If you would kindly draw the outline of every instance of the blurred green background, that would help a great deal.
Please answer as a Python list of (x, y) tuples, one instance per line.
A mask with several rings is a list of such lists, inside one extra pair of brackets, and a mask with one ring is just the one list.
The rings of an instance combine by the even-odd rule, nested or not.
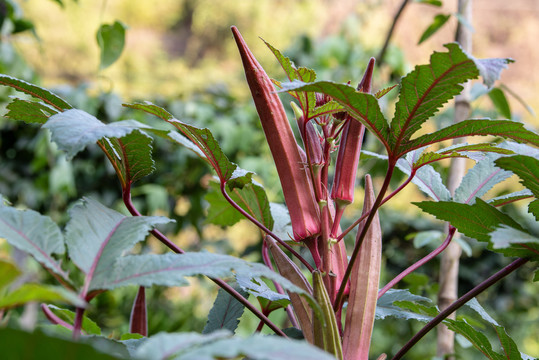
[[(121, 0), (24, 0), (0, 0), (0, 72), (48, 87), (75, 106), (93, 114), (106, 123), (129, 118), (156, 125), (158, 120), (121, 107), (122, 102), (150, 101), (164, 107), (184, 122), (211, 129), (227, 155), (243, 168), (256, 172), (272, 201), (281, 201), (280, 185), (253, 106), (229, 28), (235, 24), (271, 77), (282, 80), (285, 76), (259, 36), (291, 57), (297, 64), (314, 68), (320, 79), (358, 82), (370, 57), (377, 57), (401, 1), (263, 0), (254, 1), (162, 0), (154, 2)], [(0, 119), (0, 194), (15, 204), (48, 214), (61, 223), (66, 221), (66, 209), (77, 199), (86, 194), (123, 212), (120, 187), (99, 148), (91, 146), (70, 162), (50, 142), (48, 133), (31, 126)], [(256, 261), (260, 261), (260, 239), (258, 231), (245, 221), (225, 229), (204, 222), (207, 205), (204, 199), (212, 175), (207, 166), (187, 150), (158, 138), (153, 141), (157, 171), (139, 183), (132, 192), (140, 212), (174, 217), (176, 223), (163, 230), (181, 247), (190, 251), (205, 250), (232, 254)], [(474, 0), (474, 55), (478, 57), (512, 57), (517, 61), (502, 75), (502, 83), (522, 98), (508, 97), (513, 119), (525, 121), (537, 129), (537, 120), (526, 106), (538, 108), (539, 50), (531, 40), (539, 37), (539, 4), (534, 0), (498, 1)], [(411, 0), (400, 19), (381, 67), (377, 69), (374, 90), (393, 85), (415, 64), (427, 62), (432, 51), (453, 40), (457, 22), (455, 17), (430, 39), (418, 46), (418, 39), (437, 13), (456, 13), (456, 1), (445, 1), (441, 8)], [(524, 352), (539, 356), (539, 290), (531, 282), (532, 270), (524, 267), (510, 280), (499, 284), (479, 299), (509, 331)], [(409, 235), (423, 230), (441, 230), (444, 225), (422, 215), (408, 202), (424, 198), (414, 187), (409, 187), (382, 212), (384, 239), (384, 266), (383, 283), (435, 247), (433, 243), (417, 250)], [(154, 288), (149, 291), (150, 334), (160, 331), (201, 331), (217, 289), (205, 279), (194, 279), (190, 288)], [(129, 312), (136, 289), (128, 288), (98, 295), (89, 314), (113, 338), (127, 331)], [(461, 294), (508, 262), (506, 258), (483, 250), (483, 246), (469, 240), (461, 272)], [(96, 32), (100, 25), (118, 20), (127, 26), (125, 48), (117, 63), (100, 71)], [(395, 352), (423, 324), (412, 322), (386, 320), (377, 322), (372, 353)], [(437, 260), (403, 282), (402, 286), (434, 299), (437, 288)], [(486, 96), (473, 103), (475, 116), (501, 117)], [(10, 322), (27, 317), (30, 325), (45, 323), (42, 315), (28, 307), (15, 310)], [(435, 342), (426, 339), (409, 354), (410, 359), (432, 358)], [(372, 160), (363, 161), (358, 177), (383, 175), (384, 166)], [(28, 258), (19, 260), (30, 275), (50, 281)], [(256, 327), (256, 320), (246, 313), (238, 331), (246, 335)], [(462, 341), (457, 348), (462, 359), (482, 358)], [(166, 251), (158, 242), (150, 238), (141, 251)], [(390, 93), (382, 103), (390, 118), (395, 95)], [(362, 204), (355, 204), (347, 210), (348, 222), (358, 215)], [(6, 104), (13, 91), (0, 87), (0, 102)], [(365, 146), (371, 151), (381, 151), (368, 135)], [(1, 254), (16, 256), (6, 244), (0, 241)], [(451, 121), (451, 110), (449, 106), (437, 121)], [(507, 186), (493, 189), (493, 194), (507, 191)], [(517, 214), (524, 212), (517, 206), (507, 210)], [(284, 318), (282, 313), (271, 315), (278, 319)]]

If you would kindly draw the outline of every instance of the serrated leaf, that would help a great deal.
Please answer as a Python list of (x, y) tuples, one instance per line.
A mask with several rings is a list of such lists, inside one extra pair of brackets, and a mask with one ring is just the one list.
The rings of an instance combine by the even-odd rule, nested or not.
[(9, 244), (30, 255), (47, 268), (66, 279), (68, 279), (68, 274), (63, 270), (58, 262), (54, 259), (53, 254), (63, 254), (65, 250), (64, 243), (64, 239), (58, 226), (54, 223), (50, 217), (42, 215), (32, 210), (20, 210), (7, 206), (0, 206), (0, 238), (5, 238)]
[(378, 99), (382, 98), (384, 96), (388, 93), (393, 89), (399, 85), (396, 84), (391, 86), (390, 86), (386, 88), (380, 90), (375, 93), (374, 96)]
[(531, 156), (519, 155), (502, 158), (496, 160), (496, 165), (504, 169), (511, 171), (519, 176), (521, 184), (531, 191), (535, 197), (539, 197), (539, 160)]
[(102, 70), (113, 64), (120, 56), (124, 48), (125, 42), (125, 33), (127, 26), (120, 21), (116, 21), (112, 24), (102, 24), (98, 30), (96, 35), (96, 39), (100, 50), (100, 63), (99, 68)]
[(493, 120), (478, 119), (474, 120), (466, 120), (426, 135), (421, 136), (404, 143), (399, 150), (401, 155), (412, 150), (446, 140), (462, 137), (471, 136), (497, 136), (508, 139), (511, 139), (520, 143), (529, 143), (539, 147), (539, 136), (531, 131), (525, 129), (524, 124), (507, 120)]
[[(196, 153), (213, 167), (221, 181), (228, 181), (232, 176), (237, 166), (231, 162), (223, 152), (209, 129), (205, 128), (198, 128), (194, 126), (186, 124), (176, 119), (164, 109), (156, 105), (149, 103), (136, 103), (134, 104), (124, 104), (124, 106), (144, 111), (157, 116), (176, 127), (194, 145), (199, 148), (200, 152), (196, 151)], [(176, 137), (175, 140), (181, 143)], [(193, 148), (189, 145), (191, 149)]]
[(100, 289), (110, 289), (130, 285), (149, 286), (153, 285), (176, 286), (184, 286), (188, 284), (186, 277), (198, 275), (203, 275), (213, 278), (229, 277), (235, 274), (250, 276), (254, 278), (263, 277), (278, 282), (285, 289), (301, 294), (306, 294), (305, 291), (294, 285), (288, 280), (261, 264), (248, 262), (231, 256), (209, 253), (186, 253), (184, 254), (151, 254), (126, 256), (116, 259), (113, 270), (106, 273), (100, 273), (94, 282), (100, 284)]
[(35, 98), (41, 100), (45, 103), (53, 107), (59, 111), (63, 111), (67, 109), (72, 109), (72, 106), (56, 95), (48, 90), (29, 83), (25, 81), (17, 79), (8, 75), (0, 74), (0, 85), (8, 86), (16, 90), (30, 95)]
[(305, 360), (315, 359), (320, 360), (335, 360), (331, 355), (303, 341), (293, 340), (261, 335), (254, 335), (246, 338), (232, 337), (230, 333), (225, 331), (220, 331), (205, 335), (194, 333), (175, 333), (171, 334), (161, 333), (151, 337), (136, 350), (135, 358), (154, 360), (168, 358), (178, 360), (198, 360), (231, 359), (244, 357), (255, 360), (286, 360), (290, 359)]
[(505, 225), (501, 225), (489, 234), (491, 243), (494, 250), (511, 248), (511, 252), (503, 251), (503, 253), (509, 256), (513, 256), (526, 257), (531, 257), (539, 259), (539, 238), (527, 232)]
[(402, 79), (399, 99), (396, 105), (395, 115), (391, 123), (392, 138), (389, 140), (392, 147), (399, 147), (394, 152), (401, 151), (400, 146), (410, 139), (413, 134), (421, 128), (422, 124), (437, 112), (444, 104), (462, 91), (462, 83), (478, 77), (479, 72), (474, 63), (460, 48), (456, 43), (443, 45), (448, 49), (448, 52), (434, 52), (431, 57), (429, 65), (419, 65), (410, 73)]
[(513, 173), (501, 169), (495, 166), (494, 160), (500, 157), (496, 154), (488, 154), (484, 159), (476, 163), (474, 167), (467, 171), (459, 186), (455, 191), (454, 196), (454, 201), (470, 204), (474, 203), (476, 198), (480, 198), (494, 186), (510, 177)]
[[(75, 312), (52, 305), (47, 305), (51, 312), (52, 312), (61, 319), (72, 325), (73, 325), (75, 318)], [(82, 324), (81, 329), (88, 335), (101, 335), (101, 330), (97, 324), (92, 320), (86, 316), (83, 316)]]
[(355, 88), (345, 84), (341, 84), (327, 81), (323, 81), (307, 84), (295, 81), (294, 82), (283, 84), (283, 89), (288, 90), (314, 92), (323, 93), (330, 96), (336, 101), (343, 106), (346, 111), (355, 119), (359, 121), (367, 127), (384, 145), (389, 150), (388, 138), (389, 132), (389, 126), (380, 109), (377, 98), (370, 94), (358, 92)]
[(172, 220), (162, 217), (147, 217), (143, 216), (127, 217), (102, 205), (98, 202), (89, 198), (84, 198), (69, 211), (70, 219), (66, 227), (66, 243), (71, 260), (86, 274), (85, 286), (88, 290), (99, 289), (101, 284), (99, 279), (109, 277), (116, 259), (126, 251), (130, 250), (134, 244), (144, 239), (149, 231), (159, 224), (165, 224)]
[(447, 325), (449, 329), (454, 331), (462, 335), (469, 341), (489, 359), (494, 360), (500, 360), (507, 359), (495, 351), (494, 351), (490, 342), (486, 336), (481, 332), (475, 329), (464, 320), (459, 320), (447, 319), (443, 322)]
[(104, 137), (115, 138), (121, 138), (129, 134), (134, 130), (146, 127), (145, 125), (132, 120), (128, 120), (120, 121), (108, 124), (103, 123), (92, 115), (77, 109), (72, 109), (51, 116), (43, 126), (51, 131), (51, 139), (58, 145), (59, 149), (63, 150), (67, 152), (67, 157), (71, 158), (87, 146), (96, 142)]
[(511, 119), (512, 116), (510, 106), (504, 93), (500, 88), (493, 88), (489, 91), (488, 95), (494, 105), (496, 109), (500, 114), (502, 116), (507, 119)]
[(533, 215), (538, 222), (539, 220), (539, 200), (537, 199), (536, 199), (529, 204), (528, 208), (528, 212)]
[(513, 219), (482, 200), (478, 198), (473, 205), (445, 201), (435, 202), (425, 201), (427, 202), (413, 203), (424, 211), (435, 216), (439, 220), (447, 221), (460, 232), (469, 237), (482, 241), (489, 241), (490, 238), (489, 233), (493, 231), (499, 226), (503, 224), (513, 227), (517, 229), (523, 229)]
[(31, 283), (25, 283), (16, 289), (0, 297), (0, 309), (3, 309), (15, 307), (23, 305), (29, 302), (62, 302), (74, 305), (78, 307), (84, 308), (87, 306), (86, 302), (80, 299), (77, 294), (62, 287)]
[[(244, 312), (245, 306), (238, 301), (223, 289), (219, 289), (216, 299), (212, 308), (209, 313), (207, 322), (201, 334), (208, 334), (218, 330), (224, 329), (234, 333), (239, 323), (239, 319)], [(243, 297), (247, 297), (248, 293), (244, 291), (238, 286), (233, 286)]]
[[(442, 181), (441, 175), (430, 165), (422, 165), (417, 171), (412, 181), (415, 184), (424, 192), (433, 199), (440, 201), (452, 199), (449, 191)], [(410, 175), (414, 166), (421, 158), (422, 150), (418, 149), (409, 153), (403, 158), (399, 159), (397, 162), (397, 167), (406, 174)]]
[(118, 357), (97, 350), (89, 344), (55, 337), (47, 335), (38, 330), (32, 333), (16, 329), (8, 328), (0, 328), (0, 345), (3, 349), (2, 356), (6, 359), (29, 359), (52, 360), (70, 360), (74, 359), (81, 360), (108, 360), (121, 359), (125, 357), (119, 355)]
[(49, 105), (42, 103), (33, 101), (23, 100), (15, 98), (6, 107), (9, 111), (4, 116), (11, 119), (28, 123), (33, 123), (44, 124), (51, 115), (58, 113), (58, 110)]
[(400, 302), (423, 302), (430, 303), (431, 299), (410, 293), (408, 290), (400, 290), (390, 289), (377, 300), (376, 317), (378, 319), (384, 319), (389, 316), (407, 320), (412, 319), (422, 321), (430, 321), (433, 317), (411, 311), (405, 309), (393, 304)]
[(532, 192), (527, 189), (526, 189), (519, 191), (493, 198), (488, 200), (487, 202), (491, 205), (496, 207), (520, 200), (529, 198), (533, 196)]
[(105, 138), (102, 142), (102, 147), (116, 172), (123, 189), (140, 179), (152, 173), (155, 169), (155, 163), (152, 157), (152, 138), (147, 135), (138, 129), (121, 138)]
[(420, 39), (418, 43), (418, 45), (425, 41), (426, 40), (435, 33), (448, 21), (451, 16), (450, 14), (439, 14), (434, 17), (433, 21), (422, 34)]
[[(266, 45), (274, 55), (287, 75), (289, 81), (300, 81), (305, 83), (314, 82), (316, 79), (316, 74), (314, 70), (302, 67), (297, 68), (289, 58), (284, 56), (280, 51), (268, 43), (264, 41)], [(323, 113), (315, 110), (316, 102), (315, 93), (300, 93), (293, 91), (289, 91), (290, 94), (298, 100), (302, 109), (309, 118), (305, 120), (311, 119)], [(283, 86), (280, 82), (275, 84), (279, 87)]]

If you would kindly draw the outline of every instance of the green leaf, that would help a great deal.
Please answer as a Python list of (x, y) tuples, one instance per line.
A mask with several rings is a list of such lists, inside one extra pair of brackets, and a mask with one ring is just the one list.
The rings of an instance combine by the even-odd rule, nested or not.
[(291, 340), (273, 336), (255, 335), (246, 338), (234, 337), (224, 330), (205, 335), (194, 333), (160, 333), (151, 337), (138, 348), (135, 353), (135, 358), (153, 360), (169, 358), (177, 360), (203, 360), (224, 359), (247, 358), (255, 360), (287, 360), (291, 359), (300, 360), (335, 360), (333, 356), (303, 341)]
[[(52, 305), (46, 305), (50, 310), (61, 319), (72, 325), (74, 324), (75, 312)], [(101, 335), (101, 330), (97, 324), (92, 320), (86, 316), (83, 316), (82, 326), (82, 330), (88, 335)]]
[(480, 241), (489, 241), (490, 238), (489, 233), (493, 231), (499, 226), (503, 224), (513, 227), (517, 229), (523, 229), (513, 219), (482, 200), (478, 198), (475, 204), (471, 205), (445, 201), (435, 202), (428, 202), (412, 203), (424, 211), (435, 216), (439, 220), (447, 221), (465, 235)]
[(17, 277), (21, 275), (21, 272), (15, 264), (10, 261), (6, 259), (0, 259), (0, 297), (2, 292), (2, 290), (13, 282)]
[[(306, 83), (314, 82), (316, 79), (316, 74), (314, 70), (303, 67), (297, 68), (288, 57), (286, 57), (277, 49), (268, 43), (264, 41), (266, 45), (274, 55), (287, 75), (289, 81), (300, 81)], [(320, 108), (316, 108), (316, 99), (314, 93), (304, 93), (292, 91), (288, 92), (298, 100), (303, 111), (307, 114), (308, 118), (305, 120), (311, 119), (329, 110), (328, 109), (320, 110)], [(328, 106), (330, 112), (336, 111), (336, 107), (333, 105)], [(278, 87), (282, 86), (280, 82), (275, 82)]]
[(58, 110), (49, 105), (39, 102), (18, 99), (14, 98), (11, 103), (6, 106), (9, 111), (5, 115), (5, 117), (15, 120), (19, 121), (23, 121), (27, 123), (35, 123), (44, 124), (48, 119), (52, 115), (58, 113)]
[(376, 319), (385, 319), (387, 316), (408, 320), (412, 319), (422, 321), (430, 321), (433, 316), (418, 313), (414, 311), (410, 311), (409, 309), (404, 309), (396, 304), (403, 304), (407, 302), (412, 302), (431, 303), (430, 299), (410, 293), (408, 290), (401, 290), (389, 289), (383, 296), (378, 299), (376, 311)]
[(208, 213), (205, 220), (205, 223), (209, 223), (221, 226), (232, 226), (244, 218), (244, 216), (239, 212), (225, 199), (220, 190), (219, 184), (211, 181), (209, 190), (203, 199), (209, 203)]
[(403, 154), (412, 150), (446, 140), (462, 137), (471, 136), (497, 136), (516, 141), (520, 143), (529, 143), (539, 147), (539, 135), (536, 134), (524, 128), (524, 124), (507, 120), (496, 120), (477, 119), (473, 120), (466, 120), (426, 135), (421, 136), (408, 142), (403, 143), (403, 146), (398, 150)]
[(129, 134), (134, 130), (146, 127), (145, 125), (132, 120), (128, 120), (120, 121), (109, 124), (105, 124), (93, 116), (81, 110), (76, 109), (72, 109), (53, 115), (49, 119), (43, 126), (51, 131), (51, 138), (58, 146), (62, 150), (66, 151), (68, 158), (71, 158), (87, 146), (96, 142), (104, 137), (117, 138), (121, 138)]
[(140, 179), (152, 173), (155, 169), (155, 163), (152, 158), (152, 138), (147, 135), (143, 132), (139, 130), (135, 130), (121, 138), (106, 138), (102, 140), (103, 149), (116, 172), (123, 189)]
[(521, 184), (531, 191), (537, 199), (539, 196), (539, 160), (531, 156), (519, 155), (497, 159), (496, 161), (496, 165), (504, 169), (511, 171), (519, 176)]
[(434, 6), (439, 7), (441, 7), (443, 4), (441, 0), (415, 0), (416, 2), (420, 3)]
[(29, 83), (25, 81), (17, 79), (7, 75), (0, 74), (0, 85), (8, 86), (16, 90), (30, 95), (35, 98), (40, 100), (56, 109), (56, 110), (61, 111), (68, 109), (72, 109), (72, 106), (56, 95), (48, 90)]
[(444, 234), (443, 232), (435, 230), (431, 230), (429, 231), (423, 231), (416, 233), (414, 237), (413, 242), (415, 248), (420, 248), (432, 243), (434, 243), (438, 244), (442, 239), (443, 241)]
[(101, 52), (99, 69), (102, 70), (113, 64), (120, 56), (123, 50), (125, 43), (125, 33), (127, 26), (117, 20), (112, 24), (102, 24), (98, 30), (96, 35), (96, 39)]
[(443, 322), (448, 326), (448, 328), (462, 335), (469, 341), (489, 359), (498, 360), (509, 359), (505, 357), (494, 351), (491, 344), (486, 335), (482, 332), (475, 329), (464, 320), (459, 320), (447, 319)]
[(384, 96), (388, 93), (393, 89), (399, 85), (396, 84), (391, 86), (390, 86), (386, 88), (380, 90), (375, 93), (374, 96), (378, 99), (382, 98)]
[(500, 249), (508, 249), (501, 252), (508, 256), (531, 257), (539, 260), (539, 238), (527, 232), (504, 225), (502, 225), (490, 233), (492, 247), (496, 252)]
[(6, 328), (0, 328), (0, 346), (2, 349), (2, 356), (6, 359), (29, 359), (52, 360), (70, 360), (74, 359), (81, 360), (110, 360), (123, 358), (104, 353), (97, 350), (91, 345), (66, 339), (62, 339), (46, 335), (40, 331), (29, 333), (21, 330)]
[(103, 278), (111, 277), (112, 267), (117, 259), (123, 252), (131, 249), (133, 245), (144, 239), (149, 231), (159, 224), (165, 224), (172, 220), (162, 217), (147, 217), (143, 216), (127, 217), (102, 205), (98, 202), (89, 198), (84, 198), (69, 211), (70, 219), (66, 227), (66, 242), (71, 260), (86, 274), (85, 286), (90, 290), (99, 289)]
[(536, 199), (529, 204), (528, 208), (528, 212), (533, 215), (538, 222), (539, 220), (539, 200), (537, 199)]
[(68, 274), (63, 270), (58, 262), (54, 259), (53, 254), (64, 254), (65, 249), (63, 236), (58, 226), (54, 223), (50, 217), (42, 215), (32, 210), (20, 210), (7, 206), (0, 206), (0, 237), (6, 239), (8, 243), (22, 251), (33, 256), (41, 264), (65, 279), (68, 279)]
[(459, 186), (455, 191), (454, 196), (454, 201), (470, 204), (474, 203), (476, 198), (479, 198), (489, 191), (494, 186), (512, 176), (512, 172), (503, 170), (497, 167), (494, 162), (500, 156), (496, 154), (488, 154), (484, 159), (476, 163), (474, 167), (469, 170), (463, 178)]
[[(245, 308), (243, 304), (238, 301), (227, 292), (221, 288), (219, 291), (213, 306), (209, 313), (207, 322), (201, 334), (208, 334), (218, 330), (224, 329), (234, 333), (239, 323), (239, 319), (242, 315)], [(248, 293), (244, 291), (238, 286), (233, 286), (243, 297), (247, 297)]]
[(492, 88), (488, 94), (497, 111), (501, 114), (500, 115), (507, 119), (511, 119), (512, 116), (510, 106), (504, 93), (500, 88)]
[(284, 289), (301, 294), (307, 293), (289, 281), (262, 264), (248, 262), (231, 256), (209, 253), (185, 253), (183, 254), (150, 254), (120, 257), (116, 260), (113, 270), (106, 273), (100, 273), (94, 283), (99, 285), (98, 289), (110, 289), (130, 285), (149, 286), (153, 285), (176, 286), (184, 286), (188, 284), (185, 277), (199, 275), (203, 275), (213, 278), (229, 277), (235, 274), (255, 277), (263, 277), (277, 282), (282, 285)]
[(359, 92), (354, 88), (348, 85), (325, 81), (321, 81), (309, 84), (305, 84), (301, 82), (295, 81), (294, 82), (282, 84), (285, 91), (298, 91), (317, 92), (327, 94), (344, 107), (345, 110), (354, 118), (363, 124), (382, 142), (387, 149), (389, 149), (388, 141), (389, 131), (389, 126), (380, 109), (377, 98), (373, 95)]
[(426, 40), (435, 33), (448, 21), (451, 16), (450, 14), (444, 15), (446, 14), (439, 14), (434, 17), (433, 21), (422, 34), (418, 44), (420, 44)]
[(444, 104), (462, 91), (462, 83), (479, 76), (479, 72), (474, 63), (460, 48), (456, 43), (444, 45), (450, 51), (442, 53), (434, 52), (431, 56), (430, 65), (417, 65), (414, 70), (402, 79), (400, 94), (396, 107), (395, 115), (391, 123), (392, 137), (390, 141), (393, 147), (399, 147), (396, 151), (401, 151), (400, 145), (406, 143), (416, 131), (420, 129), (423, 123), (435, 114)]
[(87, 304), (74, 293), (61, 287), (46, 285), (29, 283), (25, 283), (12, 292), (10, 292), (4, 296), (0, 296), (0, 308), (9, 308), (23, 305), (29, 302), (62, 302), (72, 304), (79, 307), (85, 308)]
[[(177, 128), (190, 142), (188, 147), (193, 149), (191, 144), (196, 145), (200, 151), (195, 151), (198, 155), (206, 161), (213, 167), (221, 181), (228, 181), (232, 176), (237, 167), (234, 163), (230, 162), (226, 155), (222, 151), (218, 143), (209, 129), (205, 128), (201, 129), (184, 123), (176, 119), (164, 109), (156, 105), (149, 103), (136, 103), (134, 104), (124, 104), (124, 106), (144, 111), (159, 117)], [(185, 142), (179, 140), (177, 136), (172, 136), (173, 140), (185, 145)]]

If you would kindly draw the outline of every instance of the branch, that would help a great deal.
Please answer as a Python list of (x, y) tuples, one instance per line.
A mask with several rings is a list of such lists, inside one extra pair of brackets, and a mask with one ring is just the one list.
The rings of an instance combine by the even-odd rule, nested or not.
[(437, 248), (426, 256), (409, 267), (394, 278), (379, 291), (378, 295), (378, 299), (390, 289), (403, 279), (403, 278), (434, 258), (444, 250), (445, 250), (450, 243), (457, 229), (451, 226), (450, 226), (448, 234), (446, 238), (442, 244)]
[(380, 68), (384, 60), (385, 54), (387, 50), (390, 40), (395, 29), (397, 23), (405, 8), (409, 2), (409, 0), (403, 0), (403, 1), (397, 12), (394, 17), (392, 24), (388, 32), (383, 46), (377, 58), (377, 64)]

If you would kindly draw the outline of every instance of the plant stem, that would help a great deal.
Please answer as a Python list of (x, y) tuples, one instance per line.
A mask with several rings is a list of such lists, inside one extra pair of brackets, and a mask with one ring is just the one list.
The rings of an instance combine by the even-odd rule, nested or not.
[[(171, 241), (171, 240), (159, 231), (155, 229), (149, 231), (159, 240), (166, 246), (174, 252), (182, 254), (186, 252)], [(123, 191), (123, 201), (126, 207), (132, 216), (142, 216), (141, 214), (134, 206), (131, 199), (131, 190), (129, 185)]]
[[(286, 338), (287, 337), (280, 328), (275, 325), (268, 317), (263, 314), (251, 303), (231, 286), (221, 279), (215, 278), (209, 278), (215, 283), (241, 303), (277, 334)], [(156, 230), (150, 232), (171, 249), (175, 253), (183, 254), (186, 252), (178, 247), (169, 239), (163, 234)], [(141, 216), (140, 212), (135, 208), (131, 200), (131, 196), (130, 187), (126, 187), (123, 192), (123, 200), (130, 213), (134, 216)]]
[[(417, 169), (414, 169), (406, 180), (396, 189), (393, 192), (383, 199), (379, 206), (381, 206), (391, 199), (393, 197), (411, 182), (416, 173)], [(337, 241), (341, 241), (344, 237), (368, 216), (370, 215), (370, 211), (363, 215), (345, 230), (337, 237)]]
[(345, 273), (335, 299), (334, 306), (334, 310), (336, 311), (340, 309), (344, 301), (344, 294), (348, 280), (351, 274), (355, 262), (357, 258), (364, 238), (377, 210), (380, 206), (385, 193), (387, 191), (394, 169), (395, 169), (396, 159), (390, 158), (388, 162), (388, 168), (384, 182), (369, 214), (361, 230), (361, 232), (355, 244), (354, 249)]
[(55, 314), (50, 310), (46, 304), (41, 304), (41, 308), (44, 314), (51, 323), (63, 326), (64, 327), (69, 330), (73, 331), (74, 329), (73, 325), (70, 324), (61, 319)]
[(443, 310), (406, 343), (392, 359), (393, 360), (401, 359), (405, 353), (409, 351), (421, 338), (455, 311), (461, 307), (467, 302), (503, 278), (529, 261), (529, 259), (523, 258), (519, 258), (482, 282)]
[(437, 248), (426, 256), (409, 267), (394, 278), (379, 291), (378, 295), (378, 299), (390, 289), (403, 279), (403, 278), (434, 258), (444, 250), (445, 250), (450, 243), (457, 229), (451, 226), (450, 225), (448, 234), (446, 238), (442, 244)]
[(85, 309), (77, 307), (76, 310), (74, 323), (73, 328), (73, 339), (76, 340), (80, 337), (82, 325), (83, 317)]
[(314, 269), (304, 258), (281, 239), (270, 230), (261, 223), (258, 220), (248, 213), (231, 198), (226, 191), (226, 182), (221, 182), (220, 188), (223, 195), (228, 202), (238, 211), (245, 217), (254, 224), (258, 227), (265, 233), (270, 236), (274, 239), (285, 248), (289, 251), (300, 261), (305, 265), (310, 272), (314, 272)]

